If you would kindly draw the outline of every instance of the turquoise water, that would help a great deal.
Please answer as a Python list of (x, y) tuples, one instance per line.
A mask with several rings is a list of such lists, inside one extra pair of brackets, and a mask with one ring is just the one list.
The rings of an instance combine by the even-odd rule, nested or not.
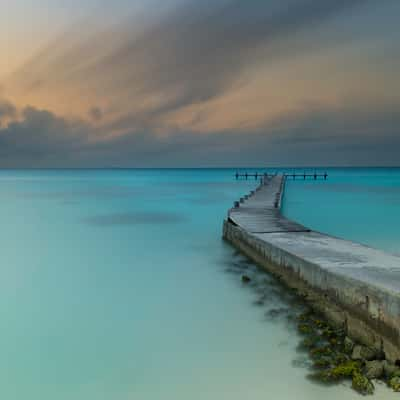
[[(254, 181), (238, 182), (232, 179), (233, 170), (100, 170), (92, 171), (0, 171), (0, 241), (2, 245), (0, 255), (0, 396), (5, 399), (76, 400), (171, 400), (308, 399), (355, 399), (360, 397), (345, 386), (324, 387), (307, 380), (307, 358), (296, 350), (298, 342), (293, 316), (302, 307), (269, 276), (261, 272), (221, 240), (222, 220), (234, 200), (255, 186)], [(289, 213), (301, 212), (301, 202), (310, 197), (304, 186), (290, 183), (286, 199)], [(379, 385), (376, 398), (388, 399), (397, 396)], [(322, 197), (330, 197), (326, 185), (317, 190), (317, 186), (308, 186)], [(253, 277), (251, 285), (243, 286), (240, 279), (243, 271)], [(341, 182), (339, 176), (328, 183)], [(351, 180), (353, 187), (357, 184), (355, 175)], [(363, 194), (355, 190), (349, 197)], [(338, 197), (348, 194), (335, 190)]]
[(393, 253), (400, 254), (400, 168), (356, 168), (352, 169), (328, 169), (329, 176), (327, 181), (299, 181), (288, 180), (286, 188), (283, 209), (285, 215), (313, 229), (355, 241)]

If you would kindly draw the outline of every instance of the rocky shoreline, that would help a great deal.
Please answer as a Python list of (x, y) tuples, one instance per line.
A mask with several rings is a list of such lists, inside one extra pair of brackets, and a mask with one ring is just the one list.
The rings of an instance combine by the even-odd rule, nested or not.
[(310, 378), (314, 380), (326, 383), (339, 383), (346, 379), (352, 382), (352, 388), (361, 394), (366, 395), (373, 394), (375, 389), (373, 382), (376, 379), (384, 381), (393, 391), (400, 392), (400, 367), (385, 360), (383, 353), (371, 348), (355, 342), (347, 336), (343, 329), (334, 328), (318, 313), (310, 309), (298, 316), (298, 330), (303, 338), (299, 347), (307, 351), (312, 363)]
[[(290, 326), (294, 330), (296, 326), (301, 339), (298, 346), (298, 351), (306, 353), (309, 361), (305, 364), (310, 371), (308, 378), (316, 382), (327, 384), (339, 384), (345, 381), (351, 382), (351, 386), (354, 390), (363, 395), (372, 395), (375, 390), (374, 381), (378, 380), (384, 383), (395, 392), (400, 392), (400, 365), (396, 365), (386, 360), (383, 352), (355, 341), (348, 336), (343, 326), (339, 326), (329, 321), (320, 309), (321, 304), (312, 302), (308, 296), (295, 288), (288, 288), (280, 279), (275, 280), (285, 292), (297, 300), (300, 306), (289, 319), (296, 324)], [(241, 282), (246, 286), (253, 283), (253, 277), (246, 274), (241, 274)], [(275, 313), (279, 314), (279, 310), (272, 309)]]

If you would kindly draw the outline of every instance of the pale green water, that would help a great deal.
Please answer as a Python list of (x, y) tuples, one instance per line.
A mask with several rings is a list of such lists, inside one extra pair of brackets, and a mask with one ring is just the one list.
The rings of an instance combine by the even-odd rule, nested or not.
[[(267, 275), (261, 273), (221, 240), (222, 220), (234, 200), (254, 186), (254, 182), (237, 182), (232, 179), (233, 170), (111, 171), (4, 171), (0, 173), (0, 241), (2, 245), (0, 255), (0, 395), (2, 399), (145, 400), (171, 400), (308, 399), (357, 399), (358, 395), (342, 385), (328, 388), (314, 384), (306, 379), (307, 369), (302, 366), (302, 354), (295, 352), (298, 341), (295, 327), (287, 320), (300, 306)], [(251, 286), (243, 287), (239, 279), (243, 270), (255, 277)], [(379, 386), (376, 398), (389, 399), (396, 395)], [(254, 304), (262, 298), (263, 305)]]

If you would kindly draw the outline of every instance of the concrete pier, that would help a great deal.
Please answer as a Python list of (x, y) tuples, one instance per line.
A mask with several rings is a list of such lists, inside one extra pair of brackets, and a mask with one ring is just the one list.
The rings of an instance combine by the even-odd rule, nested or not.
[(257, 190), (229, 211), (228, 217), (224, 222), (223, 237), (265, 269), (282, 279), (288, 286), (296, 289), (310, 302), (312, 306), (322, 312), (333, 324), (344, 328), (350, 337), (364, 344), (383, 352), (389, 361), (400, 363), (400, 257), (395, 256), (366, 246), (313, 231), (284, 217), (280, 211), (282, 197), (284, 190), (284, 177), (276, 176), (263, 182)]

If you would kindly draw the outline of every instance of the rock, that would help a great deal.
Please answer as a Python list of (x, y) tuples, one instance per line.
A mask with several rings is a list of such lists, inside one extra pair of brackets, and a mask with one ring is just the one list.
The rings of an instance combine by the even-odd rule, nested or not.
[(389, 385), (394, 391), (399, 392), (400, 392), (400, 378), (399, 376), (395, 376), (389, 380)]
[(354, 347), (354, 343), (347, 335), (344, 340), (344, 349), (346, 353), (352, 353)]
[(330, 358), (325, 357), (315, 358), (313, 365), (314, 367), (319, 369), (324, 368), (330, 367), (332, 364), (332, 359)]
[(331, 347), (327, 345), (326, 346), (318, 347), (315, 348), (310, 351), (310, 355), (313, 357), (329, 357), (333, 355), (333, 351)]
[(298, 331), (302, 334), (306, 335), (314, 333), (313, 332), (313, 330), (308, 324), (302, 323), (298, 325)]
[(311, 312), (310, 311), (306, 311), (297, 316), (297, 319), (300, 321), (304, 322), (309, 321), (311, 316)]
[(356, 361), (347, 361), (340, 364), (338, 365), (332, 369), (331, 368), (330, 374), (332, 378), (336, 380), (348, 377), (352, 377), (355, 373), (360, 373), (360, 366), (358, 362)]
[(398, 367), (396, 367), (392, 372), (391, 377), (400, 377), (400, 368)]
[(350, 357), (354, 360), (362, 360), (371, 361), (375, 359), (377, 355), (377, 353), (375, 350), (368, 347), (359, 345), (355, 345), (353, 349), (352, 356)]
[(371, 394), (373, 394), (375, 389), (373, 384), (369, 379), (358, 372), (354, 372), (353, 375), (352, 381), (352, 385), (353, 389), (360, 393), (364, 395)]
[(362, 356), (364, 360), (369, 361), (379, 358), (378, 352), (377, 351), (373, 349), (368, 347), (362, 346), (361, 355)]
[(362, 360), (362, 358), (363, 358), (361, 354), (362, 346), (358, 345), (355, 345), (352, 352), (351, 358), (354, 360)]
[(249, 283), (251, 280), (251, 278), (245, 275), (243, 275), (242, 278), (242, 282), (245, 283)]
[(394, 376), (400, 376), (400, 368), (395, 365), (388, 362), (389, 361), (384, 361), (383, 368), (384, 366), (384, 374), (386, 378), (390, 378)]
[(302, 347), (308, 349), (312, 349), (318, 346), (321, 341), (321, 339), (319, 336), (315, 335), (311, 335), (303, 339), (300, 345)]
[(338, 365), (346, 363), (350, 361), (351, 361), (348, 355), (342, 352), (338, 351), (336, 351), (333, 357), (333, 364)]
[(365, 367), (365, 376), (369, 379), (377, 379), (383, 376), (384, 372), (384, 368), (385, 362), (383, 361), (376, 360), (372, 361), (366, 362)]
[[(360, 365), (358, 361), (348, 360), (340, 364), (330, 368), (324, 369), (313, 376), (315, 378), (324, 382), (338, 382), (347, 379), (352, 378), (356, 373), (360, 374)], [(319, 366), (315, 365), (317, 367)]]

